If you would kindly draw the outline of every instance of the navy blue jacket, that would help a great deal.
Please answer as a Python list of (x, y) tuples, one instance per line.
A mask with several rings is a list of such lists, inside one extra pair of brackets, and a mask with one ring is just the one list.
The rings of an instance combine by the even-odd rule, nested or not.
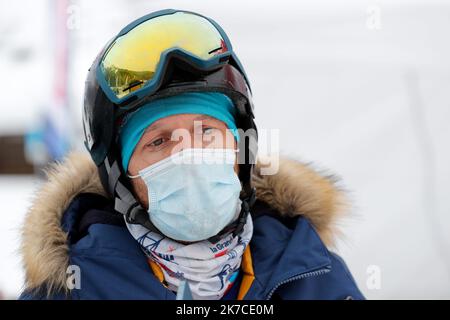
[[(123, 218), (113, 211), (111, 201), (102, 195), (94, 175), (72, 187), (71, 200), (66, 202), (66, 206), (58, 209), (47, 208), (52, 200), (35, 203), (27, 218), (22, 245), (27, 279), (26, 288), (20, 298), (25, 299), (175, 299), (175, 294), (163, 286), (153, 273), (144, 254), (123, 223)], [(313, 224), (314, 215), (308, 216), (307, 207), (296, 215), (279, 213), (288, 208), (274, 204), (277, 190), (272, 189), (271, 197), (262, 195), (253, 208), (254, 233), (250, 245), (250, 250), (255, 278), (243, 299), (364, 299), (345, 263), (337, 254), (330, 252)], [(69, 183), (65, 169), (70, 168), (69, 176), (75, 180), (80, 164), (69, 159), (52, 172), (48, 182), (38, 196), (45, 197), (59, 192), (55, 184), (65, 189), (64, 183)], [(79, 278), (78, 285), (65, 292), (64, 282), (74, 272), (78, 272)], [(41, 235), (28, 224), (35, 222), (40, 218), (48, 224), (53, 224), (50, 230), (41, 220), (36, 227), (45, 229)], [(311, 169), (296, 162), (288, 163), (309, 174), (314, 172), (316, 180), (319, 176)], [(44, 216), (51, 210), (60, 214), (51, 222)], [(259, 180), (260, 195), (267, 191), (268, 186)], [(33, 245), (44, 250), (33, 257)], [(287, 177), (283, 177), (285, 183), (292, 183)], [(327, 234), (326, 226), (318, 225)], [(294, 191), (284, 188), (282, 193)], [(45, 239), (39, 238), (48, 236), (55, 239)], [(334, 184), (322, 177), (330, 185)], [(292, 205), (292, 210), (299, 210)], [(28, 244), (34, 239), (36, 243)]]

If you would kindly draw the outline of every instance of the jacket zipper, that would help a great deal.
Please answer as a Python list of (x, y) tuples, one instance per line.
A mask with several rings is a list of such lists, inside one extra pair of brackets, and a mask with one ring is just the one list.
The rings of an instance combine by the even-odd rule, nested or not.
[(313, 276), (316, 276), (324, 274), (330, 272), (330, 267), (327, 267), (313, 271), (300, 274), (294, 276), (280, 282), (271, 290), (267, 296), (266, 300), (270, 300), (273, 294), (280, 286), (290, 282), (306, 278)]

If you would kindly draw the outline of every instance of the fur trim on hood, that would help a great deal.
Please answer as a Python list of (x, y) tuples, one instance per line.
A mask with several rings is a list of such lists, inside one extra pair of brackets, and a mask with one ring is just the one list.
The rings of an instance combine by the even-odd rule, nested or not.
[[(87, 153), (72, 153), (61, 163), (56, 163), (47, 170), (47, 180), (36, 194), (25, 219), (25, 223), (22, 229), (22, 238), (20, 251), (26, 275), (26, 281), (25, 286), (28, 290), (37, 288), (44, 284), (49, 292), (65, 287), (67, 276), (66, 272), (69, 261), (69, 250), (67, 242), (67, 234), (61, 229), (61, 219), (65, 210), (76, 195), (82, 193), (96, 193), (107, 196), (102, 186), (97, 172), (97, 168)], [(253, 179), (257, 192), (257, 198), (278, 211), (280, 215), (296, 216), (302, 215), (309, 219), (327, 246), (333, 246), (335, 236), (339, 234), (336, 222), (341, 215), (347, 211), (346, 201), (342, 190), (336, 186), (337, 179), (333, 176), (320, 174), (307, 165), (294, 160), (281, 158), (279, 162), (279, 171), (273, 175), (261, 175), (261, 163), (257, 164)]]

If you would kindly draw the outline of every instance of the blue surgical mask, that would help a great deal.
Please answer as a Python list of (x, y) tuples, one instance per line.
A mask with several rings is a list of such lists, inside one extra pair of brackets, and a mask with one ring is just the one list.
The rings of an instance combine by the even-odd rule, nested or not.
[(130, 176), (130, 178), (141, 177), (147, 186), (149, 203), (148, 211), (151, 222), (165, 235), (175, 240), (192, 242), (207, 239), (217, 234), (225, 227), (232, 222), (239, 216), (241, 205), (239, 197), (241, 189), (240, 181), (234, 170), (236, 151), (232, 149), (184, 149), (140, 171), (138, 176)]

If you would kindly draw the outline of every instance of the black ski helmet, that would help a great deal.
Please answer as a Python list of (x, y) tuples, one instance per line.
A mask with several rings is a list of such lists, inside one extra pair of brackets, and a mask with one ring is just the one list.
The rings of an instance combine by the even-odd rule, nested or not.
[[(250, 208), (255, 199), (255, 191), (251, 184), (251, 175), (256, 161), (257, 143), (257, 131), (254, 117), (250, 86), (244, 70), (239, 60), (231, 48), (231, 44), (226, 35), (219, 25), (210, 19), (192, 12), (169, 9), (152, 13), (133, 22), (107, 43), (98, 55), (89, 69), (85, 85), (83, 116), (83, 126), (85, 138), (85, 145), (97, 167), (102, 184), (107, 192), (114, 201), (114, 209), (125, 216), (127, 222), (140, 224), (153, 231), (161, 233), (151, 222), (147, 212), (134, 197), (126, 172), (121, 166), (121, 160), (120, 149), (118, 145), (118, 129), (124, 116), (142, 106), (150, 101), (186, 92), (220, 92), (226, 94), (233, 102), (237, 110), (236, 125), (241, 136), (239, 143), (239, 151), (240, 162), (239, 178), (243, 186), (241, 195), (242, 209), (239, 218), (226, 227), (216, 236), (211, 238), (212, 243), (218, 240), (220, 235), (231, 230), (236, 234), (243, 228)], [(132, 95), (121, 101), (114, 101), (105, 88), (105, 84), (101, 76), (101, 63), (105, 56), (118, 38), (140, 23), (156, 17), (180, 12), (200, 16), (212, 23), (219, 31), (224, 40), (227, 51), (218, 57), (217, 63), (206, 65), (191, 57), (177, 47), (165, 51), (164, 63), (160, 63), (158, 70), (160, 75), (152, 91), (143, 95)]]

